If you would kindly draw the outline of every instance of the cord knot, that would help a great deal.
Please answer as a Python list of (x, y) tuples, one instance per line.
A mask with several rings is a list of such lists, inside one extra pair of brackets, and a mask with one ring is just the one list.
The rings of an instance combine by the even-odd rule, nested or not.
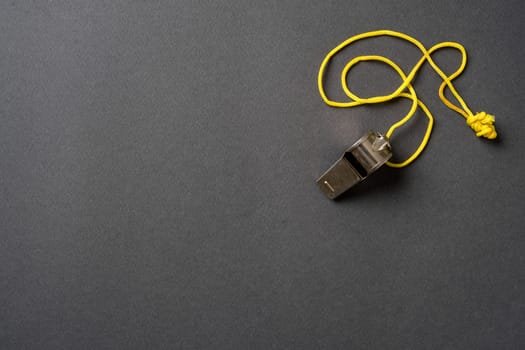
[(466, 120), (466, 122), (476, 133), (476, 137), (484, 137), (488, 139), (494, 139), (498, 136), (494, 125), (495, 119), (493, 115), (488, 114), (484, 112), (479, 112), (474, 115), (469, 116)]

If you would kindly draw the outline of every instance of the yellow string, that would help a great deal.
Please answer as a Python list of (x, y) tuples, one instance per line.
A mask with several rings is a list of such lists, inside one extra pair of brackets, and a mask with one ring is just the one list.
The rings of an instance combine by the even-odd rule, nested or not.
[[(439, 97), (444, 104), (464, 117), (467, 124), (475, 131), (476, 136), (494, 139), (497, 135), (494, 124), (495, 120), (493, 116), (483, 112), (473, 114), (451, 82), (464, 71), (467, 61), (466, 49), (460, 44), (452, 42), (443, 42), (436, 45), (427, 50), (419, 41), (412, 37), (402, 33), (388, 30), (380, 30), (363, 33), (349, 38), (330, 51), (321, 64), (318, 76), (318, 86), (320, 94), (325, 103), (334, 107), (353, 107), (366, 104), (382, 103), (399, 98), (406, 98), (412, 100), (411, 108), (403, 118), (391, 126), (385, 135), (390, 138), (396, 129), (407, 123), (415, 113), (418, 107), (422, 109), (429, 120), (425, 134), (420, 144), (411, 156), (400, 163), (388, 162), (387, 165), (398, 168), (405, 167), (414, 161), (421, 154), (428, 142), (433, 128), (433, 116), (426, 106), (419, 100), (411, 83), (422, 66), (427, 61), (443, 81), (439, 88)], [(343, 91), (351, 100), (344, 102), (334, 101), (327, 97), (324, 88), (324, 73), (331, 59), (344, 48), (357, 41), (378, 36), (388, 36), (402, 39), (416, 46), (424, 54), (407, 76), (398, 65), (391, 60), (383, 56), (371, 55), (360, 56), (356, 57), (346, 64), (341, 74), (341, 82)], [(348, 75), (351, 68), (362, 61), (377, 61), (385, 63), (396, 71), (402, 81), (398, 88), (391, 94), (362, 98), (353, 93), (348, 86)], [(432, 59), (430, 55), (443, 48), (450, 48), (458, 50), (462, 56), (461, 65), (455, 72), (447, 76)], [(454, 104), (445, 97), (445, 87), (449, 90), (460, 106)]]

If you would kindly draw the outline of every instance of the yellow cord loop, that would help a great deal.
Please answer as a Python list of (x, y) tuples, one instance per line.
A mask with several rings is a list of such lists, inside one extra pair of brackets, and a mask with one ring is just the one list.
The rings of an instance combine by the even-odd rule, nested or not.
[[(321, 64), (318, 76), (318, 88), (323, 101), (330, 106), (343, 108), (376, 103), (382, 103), (399, 98), (406, 98), (412, 100), (412, 105), (406, 116), (392, 125), (385, 134), (389, 139), (397, 128), (406, 124), (415, 113), (418, 107), (424, 112), (429, 120), (425, 134), (420, 144), (411, 156), (400, 163), (388, 162), (387, 165), (398, 168), (405, 167), (414, 161), (421, 154), (428, 142), (433, 128), (433, 116), (426, 106), (419, 100), (411, 83), (422, 66), (426, 61), (433, 68), (443, 81), (439, 89), (439, 97), (444, 104), (464, 117), (468, 125), (475, 131), (477, 136), (492, 139), (496, 138), (497, 134), (494, 125), (495, 120), (493, 116), (481, 111), (474, 115), (451, 82), (465, 70), (467, 59), (466, 49), (461, 45), (453, 42), (444, 42), (436, 45), (427, 50), (419, 41), (412, 37), (402, 33), (388, 30), (380, 30), (360, 34), (346, 40), (330, 51)], [(346, 64), (341, 74), (341, 84), (343, 90), (350, 101), (334, 101), (327, 97), (324, 87), (324, 74), (331, 59), (342, 50), (354, 42), (364, 39), (379, 36), (389, 36), (404, 40), (414, 45), (422, 52), (422, 56), (409, 73), (405, 74), (401, 68), (391, 60), (383, 56), (371, 55), (360, 56), (356, 57)], [(362, 61), (375, 61), (384, 63), (393, 68), (403, 81), (396, 90), (388, 95), (384, 95), (362, 98), (353, 93), (348, 86), (348, 75), (351, 68)], [(461, 54), (461, 65), (452, 75), (446, 75), (432, 59), (431, 55), (438, 50), (444, 48), (450, 48), (458, 50)], [(460, 106), (451, 103), (445, 96), (445, 88), (448, 88)]]

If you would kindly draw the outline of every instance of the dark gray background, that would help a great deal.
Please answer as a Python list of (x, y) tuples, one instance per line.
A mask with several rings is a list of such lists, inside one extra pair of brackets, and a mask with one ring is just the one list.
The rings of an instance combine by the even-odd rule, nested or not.
[[(3, 1), (0, 5), (0, 349), (519, 349), (525, 347), (524, 229), (525, 195), (522, 184), (524, 137), (524, 1), (196, 1)], [(436, 95), (440, 80), (427, 65), (415, 83), (417, 90), (437, 119), (430, 145), (419, 160), (404, 170), (384, 169), (335, 203), (325, 198), (313, 181), (352, 143), (369, 128), (384, 131), (407, 111), (407, 102), (347, 110), (330, 108), (322, 103), (315, 85), (318, 67), (325, 54), (342, 40), (364, 31), (385, 28), (407, 32), (428, 46), (447, 40), (462, 42), (469, 52), (469, 66), (456, 85), (474, 111), (483, 110), (495, 114), (500, 138), (496, 143), (477, 139), (461, 117), (443, 106)], [(328, 86), (337, 87), (337, 65), (356, 54), (385, 53), (407, 70), (419, 59), (418, 51), (395, 40), (380, 39), (351, 48), (332, 67)], [(352, 72), (352, 86), (361, 94), (389, 93), (400, 80), (383, 66), (363, 64)], [(420, 118), (392, 139), (399, 155), (407, 154), (420, 137), (425, 118)], [(437, 53), (436, 59), (448, 73), (456, 69), (460, 59), (455, 51)]]

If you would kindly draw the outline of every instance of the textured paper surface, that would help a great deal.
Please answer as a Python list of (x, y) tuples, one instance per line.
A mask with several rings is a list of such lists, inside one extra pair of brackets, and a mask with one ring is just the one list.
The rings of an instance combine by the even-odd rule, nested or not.
[[(454, 2), (386, 1), (179, 1), (7, 1), (0, 3), (0, 233), (0, 347), (6, 349), (518, 349), (525, 347), (524, 229), (523, 151), (524, 147), (523, 1), (466, 1)], [(383, 131), (406, 112), (408, 103), (343, 110), (323, 105), (316, 88), (317, 70), (325, 54), (344, 39), (361, 32), (384, 28), (406, 32), (429, 46), (442, 41), (459, 41), (469, 50), (469, 67), (455, 85), (474, 111), (482, 110), (496, 115), (500, 141), (493, 142), (477, 139), (461, 117), (441, 105), (437, 97), (439, 78), (428, 66), (416, 80), (416, 91), (433, 112), (437, 124), (426, 152), (405, 170), (383, 169), (336, 202), (325, 199), (314, 180), (368, 129)], [(332, 68), (329, 89), (338, 95), (337, 64), (355, 54), (383, 53), (408, 70), (419, 58), (417, 51), (400, 42), (382, 39), (353, 47)], [(362, 94), (387, 93), (400, 81), (382, 65), (361, 65), (352, 72), (352, 86)], [(422, 134), (424, 119), (419, 119), (392, 141), (399, 155), (410, 151)], [(452, 51), (435, 55), (447, 73), (456, 69), (459, 57)]]

